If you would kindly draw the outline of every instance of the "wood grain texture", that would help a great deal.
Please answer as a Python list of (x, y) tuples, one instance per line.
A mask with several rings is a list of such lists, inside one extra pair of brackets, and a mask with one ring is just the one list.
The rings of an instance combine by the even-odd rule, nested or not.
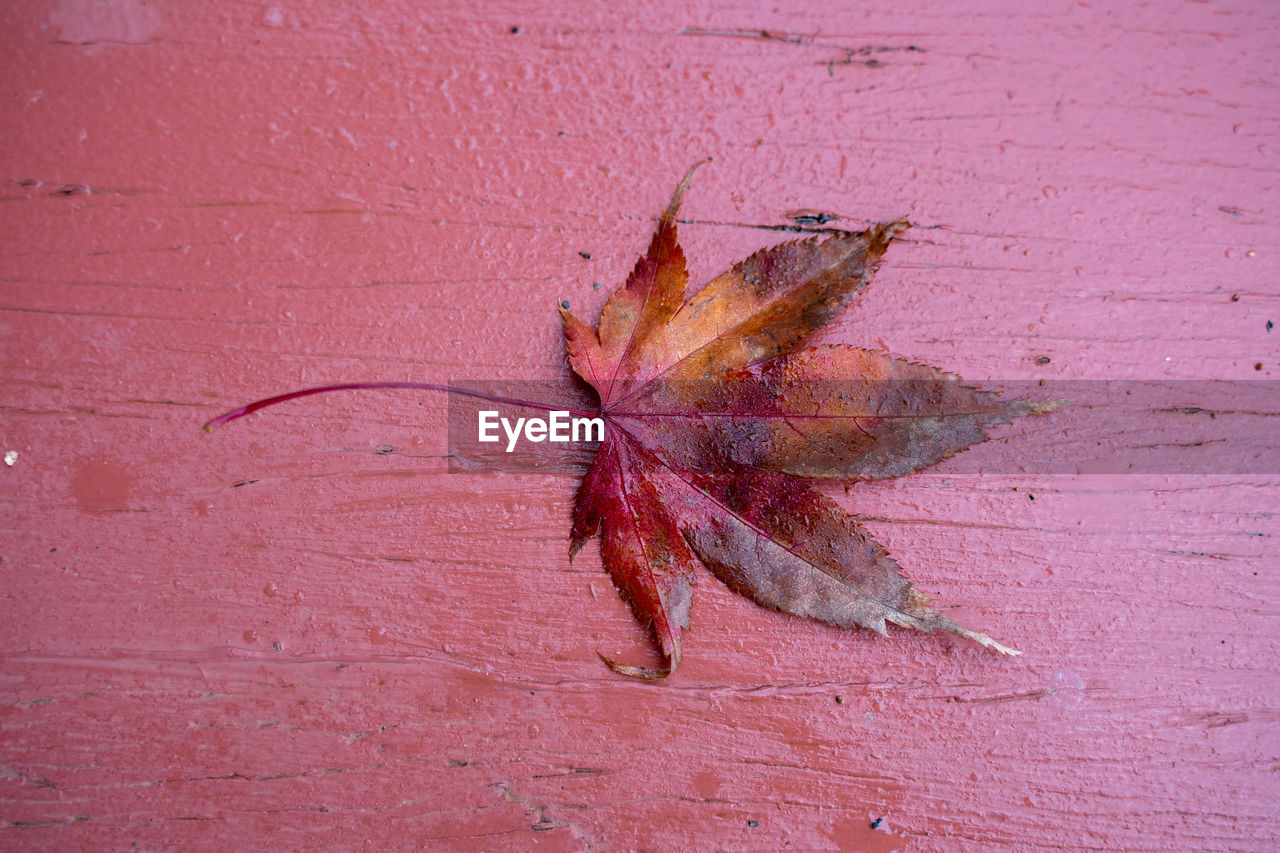
[(681, 231), (695, 284), (771, 240), (793, 209), (827, 210), (851, 228), (908, 214), (919, 226), (890, 251), (875, 284), (823, 339), (886, 349), (973, 378), (1274, 378), (1280, 315), (1276, 163), (1280, 10), (1268, 2), (972, 4), (498, 3), (196, 4), (63, 2), (1, 4), (0, 441), (15, 463), (1, 467), (0, 845), (10, 849), (383, 847), (448, 849), (1275, 850), (1280, 724), (1276, 476), (1024, 476), (933, 473), (836, 492), (953, 617), (1024, 650), (1014, 661), (938, 637), (847, 632), (761, 610), (702, 576), (680, 675), (658, 687), (612, 675), (595, 652), (638, 661), (648, 641), (608, 582), (593, 545), (567, 563), (570, 476), (446, 474), (445, 400), (392, 393), (301, 401), (206, 436), (198, 424), (252, 398), (320, 382), (564, 376), (558, 299), (589, 318), (631, 268), (675, 182), (695, 159), (711, 155), (684, 203)]

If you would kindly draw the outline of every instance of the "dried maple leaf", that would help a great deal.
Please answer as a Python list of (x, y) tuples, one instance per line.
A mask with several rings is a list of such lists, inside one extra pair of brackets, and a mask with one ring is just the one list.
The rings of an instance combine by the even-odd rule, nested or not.
[[(918, 471), (987, 438), (987, 428), (1053, 405), (1005, 400), (962, 384), (951, 374), (876, 352), (846, 346), (798, 347), (809, 335), (833, 319), (870, 282), (891, 239), (910, 225), (904, 220), (782, 244), (751, 255), (686, 299), (688, 276), (676, 232), (676, 214), (696, 166), (684, 177), (625, 286), (608, 298), (595, 332), (561, 306), (570, 365), (597, 392), (606, 434), (578, 491), (572, 520), (570, 558), (593, 536), (600, 535), (603, 564), (639, 619), (653, 628), (665, 666), (654, 670), (605, 660), (616, 672), (652, 680), (670, 676), (681, 660), (681, 632), (689, 626), (692, 578), (699, 561), (734, 590), (768, 607), (844, 627), (865, 627), (885, 634), (885, 622), (929, 632), (940, 628), (1006, 654), (1019, 653), (936, 612), (856, 519), (808, 483), (813, 478), (852, 481), (894, 477)], [(286, 400), (339, 390), (389, 388), (449, 391), (496, 402), (547, 409), (554, 407), (436, 384), (380, 381), (309, 388), (251, 403), (207, 422), (206, 430)]]
[(576, 496), (569, 555), (599, 534), (604, 565), (641, 622), (651, 624), (666, 665), (657, 671), (604, 660), (619, 673), (655, 680), (673, 673), (681, 660), (681, 632), (688, 627), (695, 561), (699, 561), (734, 590), (768, 607), (845, 627), (865, 627), (885, 634), (885, 622), (925, 631), (942, 629), (1007, 654), (1018, 653), (934, 610), (857, 520), (811, 486), (805, 478), (859, 480), (892, 477), (920, 470), (985, 439), (987, 428), (1039, 409), (1033, 402), (1000, 400), (932, 367), (845, 345), (798, 349), (806, 337), (837, 316), (870, 281), (891, 239), (909, 226), (901, 219), (862, 231), (784, 243), (751, 256), (685, 299), (688, 277), (676, 230), (676, 215), (693, 172), (691, 168), (659, 220), (652, 242), (627, 281), (604, 305), (596, 332), (561, 307), (571, 368), (598, 393), (607, 434)]

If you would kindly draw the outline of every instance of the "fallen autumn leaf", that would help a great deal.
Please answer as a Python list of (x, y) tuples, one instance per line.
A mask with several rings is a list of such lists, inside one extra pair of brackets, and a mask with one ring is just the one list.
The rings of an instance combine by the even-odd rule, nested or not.
[[(844, 627), (865, 627), (884, 634), (886, 622), (927, 632), (944, 630), (1005, 654), (1019, 653), (932, 610), (882, 546), (849, 514), (811, 485), (810, 480), (856, 481), (896, 477), (918, 471), (986, 439), (990, 427), (1054, 407), (977, 390), (936, 368), (850, 346), (800, 347), (807, 337), (839, 315), (870, 281), (892, 239), (910, 226), (906, 219), (782, 244), (759, 251), (686, 298), (688, 276), (675, 225), (677, 213), (697, 165), (688, 171), (661, 217), (647, 253), (639, 259), (626, 284), (607, 299), (595, 331), (560, 305), (570, 366), (597, 393), (606, 433), (576, 496), (570, 536), (570, 558), (598, 534), (604, 566), (640, 621), (652, 627), (665, 665), (656, 670), (601, 658), (618, 673), (654, 681), (669, 676), (680, 665), (682, 631), (688, 627), (695, 562), (700, 562), (734, 590), (765, 606)], [(309, 388), (255, 402), (208, 421), (206, 430), (283, 401), (337, 390), (393, 388), (446, 391), (550, 411), (551, 406), (426, 383), (379, 382)]]

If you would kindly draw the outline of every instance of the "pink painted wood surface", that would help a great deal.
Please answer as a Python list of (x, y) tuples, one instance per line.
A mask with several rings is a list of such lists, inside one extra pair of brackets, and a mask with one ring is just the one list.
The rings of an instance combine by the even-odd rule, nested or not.
[(1274, 476), (1030, 477), (930, 474), (852, 489), (845, 500), (954, 617), (1026, 652), (1013, 661), (940, 637), (841, 631), (764, 611), (703, 579), (679, 676), (651, 687), (612, 675), (595, 652), (640, 659), (649, 640), (611, 588), (592, 546), (570, 566), (565, 533), (575, 482), (567, 476), (445, 474), (445, 400), (387, 393), (301, 401), (206, 437), (198, 424), (221, 410), (267, 394), (319, 382), (564, 375), (556, 299), (591, 315), (627, 272), (676, 180), (695, 158), (714, 156), (687, 197), (682, 234), (696, 281), (779, 236), (751, 226), (779, 224), (796, 207), (834, 211), (849, 226), (906, 214), (923, 226), (894, 248), (873, 288), (825, 339), (880, 346), (971, 378), (1247, 378), (1276, 376), (1279, 309), (1277, 154), (1280, 11), (1272, 2), (869, 4), (488, 3), (206, 4), (107, 0), (4, 3), (0, 328), (3, 363), (3, 523), (0, 652), (0, 846), (31, 849), (284, 848), (875, 850), (1275, 850), (1280, 757)]

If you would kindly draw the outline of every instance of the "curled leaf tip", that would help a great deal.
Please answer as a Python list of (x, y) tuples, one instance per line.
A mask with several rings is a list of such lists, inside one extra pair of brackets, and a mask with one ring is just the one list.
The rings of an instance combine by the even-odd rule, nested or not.
[(663, 215), (663, 219), (674, 219), (682, 203), (684, 195), (689, 186), (696, 171), (703, 165), (711, 161), (709, 157), (695, 163), (690, 167), (677, 187), (672, 199)]
[(1002, 654), (1010, 656), (1018, 656), (1023, 653), (1019, 650), (1005, 646), (997, 641), (982, 633), (965, 630), (962, 630), (959, 635), (972, 640), (987, 648), (989, 648)]
[(913, 227), (913, 223), (906, 217), (900, 217), (882, 226), (883, 232), (888, 239), (892, 239), (903, 232)]
[(651, 682), (664, 680), (674, 672), (674, 666), (663, 670), (643, 668), (617, 662), (601, 653), (597, 652), (601, 660), (611, 669), (618, 674), (643, 680), (647, 682)]

